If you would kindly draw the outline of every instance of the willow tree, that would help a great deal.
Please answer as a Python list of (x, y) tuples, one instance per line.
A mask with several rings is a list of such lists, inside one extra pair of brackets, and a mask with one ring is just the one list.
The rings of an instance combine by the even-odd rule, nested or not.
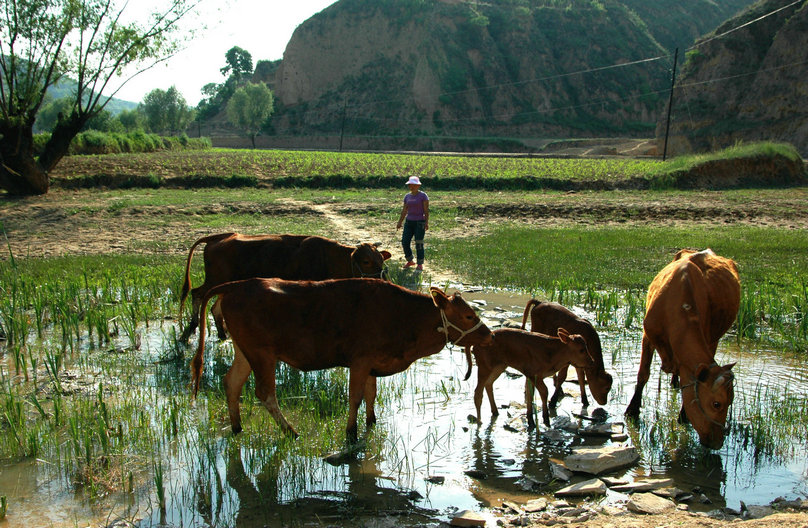
[[(199, 4), (200, 0), (165, 0), (161, 7), (138, 17), (135, 8), (126, 9), (130, 2), (114, 0), (0, 0), (0, 187), (15, 195), (46, 194), (49, 188), (49, 173), (67, 152), (71, 141), (87, 122), (103, 110), (108, 101), (132, 78), (173, 55), (189, 33), (182, 31), (178, 23)], [(34, 151), (33, 124), (48, 90), (65, 77), (75, 83), (69, 111), (60, 115), (42, 152), (37, 156)]]

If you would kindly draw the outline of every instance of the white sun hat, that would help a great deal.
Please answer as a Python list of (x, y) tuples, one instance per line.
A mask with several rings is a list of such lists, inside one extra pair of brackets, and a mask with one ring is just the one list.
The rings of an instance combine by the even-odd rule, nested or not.
[(416, 185), (421, 185), (420, 179), (416, 176), (410, 176), (406, 184), (409, 185), (413, 184)]

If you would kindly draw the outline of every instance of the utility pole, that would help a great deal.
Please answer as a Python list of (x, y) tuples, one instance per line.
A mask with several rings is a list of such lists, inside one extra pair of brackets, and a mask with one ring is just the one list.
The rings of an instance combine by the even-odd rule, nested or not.
[(666, 160), (668, 140), (673, 100), (674, 89), (676, 70), (678, 59), (678, 47), (676, 47), (672, 71), (670, 94), (667, 115), (666, 127), (663, 152), (663, 161)]
[(339, 151), (341, 152), (343, 148), (343, 143), (345, 123), (346, 118), (347, 98), (344, 102), (342, 111), (341, 128), (339, 146)]

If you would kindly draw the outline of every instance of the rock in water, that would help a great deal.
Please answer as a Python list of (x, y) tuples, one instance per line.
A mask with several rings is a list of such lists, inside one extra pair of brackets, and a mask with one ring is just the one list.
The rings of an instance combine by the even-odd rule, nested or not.
[(458, 527), (484, 527), (486, 524), (486, 520), (479, 514), (470, 510), (464, 510), (460, 512), (451, 520), (450, 525)]
[(578, 496), (603, 495), (607, 492), (607, 487), (605, 483), (599, 479), (595, 478), (590, 480), (585, 481), (574, 484), (561, 489), (555, 492), (555, 495), (562, 496)]
[(660, 497), (651, 493), (637, 493), (632, 495), (626, 507), (633, 512), (645, 514), (660, 514), (670, 509), (674, 509), (675, 505), (673, 501)]
[(634, 447), (626, 446), (605, 446), (603, 447), (582, 447), (574, 448), (572, 454), (564, 459), (564, 463), (568, 469), (597, 475), (634, 464), (639, 459), (639, 455)]

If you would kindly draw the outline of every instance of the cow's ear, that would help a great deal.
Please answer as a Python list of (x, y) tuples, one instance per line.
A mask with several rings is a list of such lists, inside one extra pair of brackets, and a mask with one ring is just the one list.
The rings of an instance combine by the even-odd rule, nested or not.
[(695, 372), (696, 378), (699, 382), (705, 382), (709, 376), (710, 370), (708, 366), (702, 363), (703, 364), (699, 364)]
[(450, 302), (449, 298), (446, 295), (442, 290), (436, 287), (430, 287), (430, 293), (432, 297), (435, 306), (441, 308), (445, 306)]
[(381, 256), (382, 254), (383, 260), (387, 260), (391, 258), (392, 254), (388, 251), (384, 250), (380, 252)]
[(736, 365), (736, 362), (734, 362), (724, 366), (723, 369), (728, 372)]
[(563, 328), (558, 328), (557, 333), (558, 336), (562, 343), (566, 344), (570, 342), (570, 337), (568, 332)]

